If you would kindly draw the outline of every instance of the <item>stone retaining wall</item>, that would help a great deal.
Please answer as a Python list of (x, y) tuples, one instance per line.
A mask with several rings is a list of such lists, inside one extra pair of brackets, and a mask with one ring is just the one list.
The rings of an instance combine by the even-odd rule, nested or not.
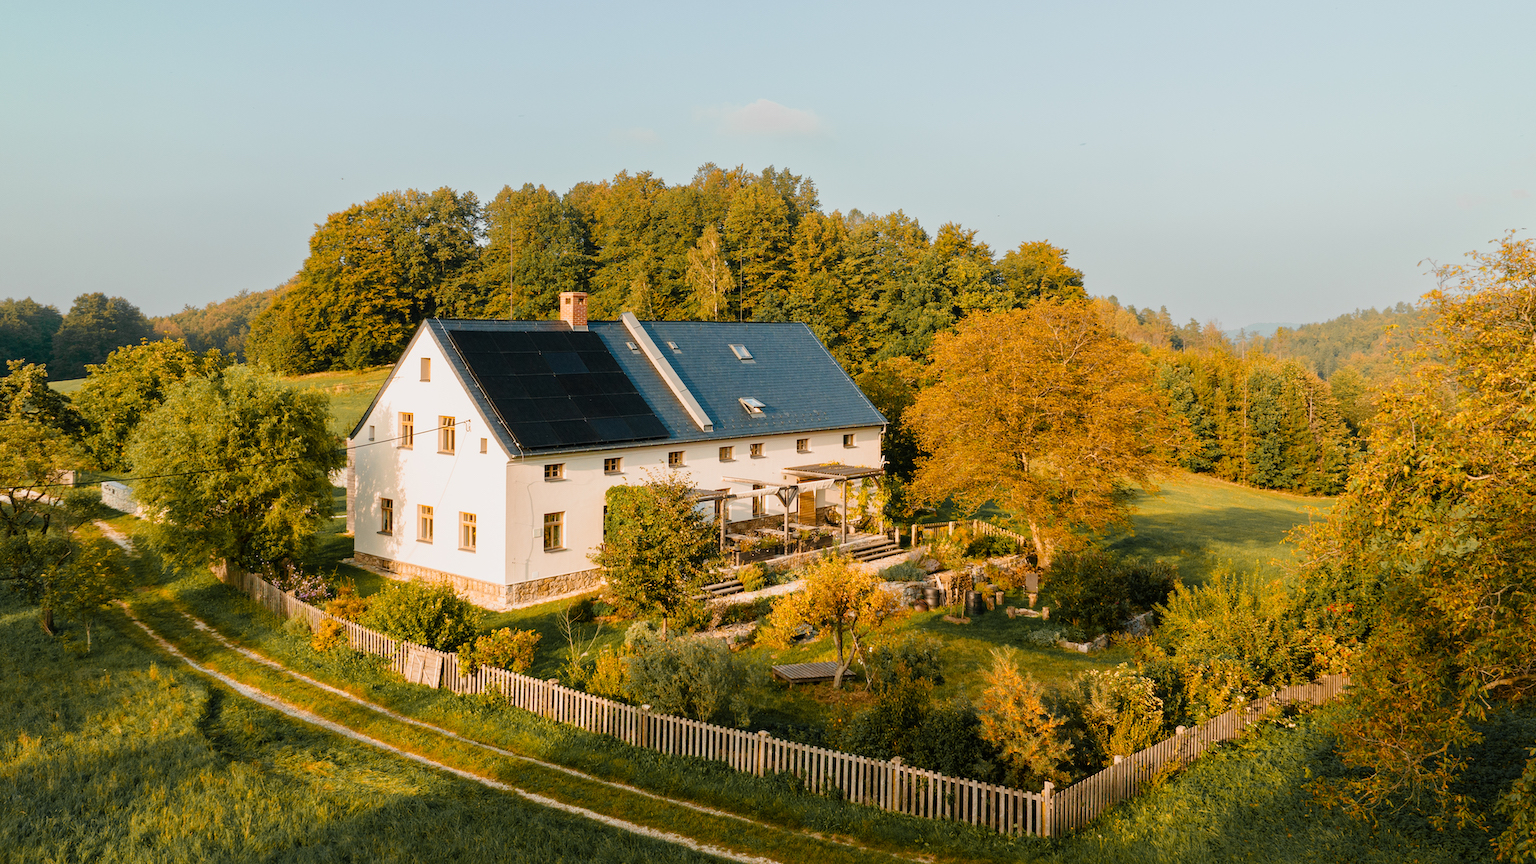
[(602, 571), (595, 569), (508, 585), (495, 584), (459, 575), (384, 558), (366, 553), (356, 552), (353, 559), (361, 566), (384, 573), (426, 582), (451, 584), (458, 593), (477, 605), (499, 611), (528, 606), (596, 589), (604, 583)]

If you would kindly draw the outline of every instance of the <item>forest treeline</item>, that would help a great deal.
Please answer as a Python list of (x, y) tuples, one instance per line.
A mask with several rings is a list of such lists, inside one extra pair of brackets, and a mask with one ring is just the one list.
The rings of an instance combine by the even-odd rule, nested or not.
[(227, 300), (210, 303), (201, 309), (190, 307), (172, 315), (149, 318), (126, 299), (95, 292), (79, 295), (66, 315), (60, 313), (56, 306), (39, 304), (30, 298), (0, 300), (0, 368), (13, 359), (45, 366), (54, 380), (85, 378), (88, 365), (102, 364), (116, 348), (139, 344), (143, 339), (182, 339), (194, 352), (216, 349), (237, 359), (244, 359), (244, 347), (252, 319), (269, 305), (279, 289), (254, 294), (245, 292)]
[(592, 318), (613, 318), (624, 310), (651, 319), (805, 321), (847, 370), (857, 373), (888, 357), (924, 355), (934, 336), (972, 310), (1016, 308), (1039, 296), (1083, 296), (1082, 273), (1067, 265), (1064, 251), (1044, 241), (1023, 243), (999, 257), (973, 231), (949, 222), (932, 234), (901, 211), (883, 215), (823, 211), (812, 180), (771, 166), (759, 173), (707, 164), (687, 183), (672, 185), (647, 172), (578, 184), (561, 195), (540, 186), (504, 187), (488, 204), (453, 190), (390, 192), (332, 215), (314, 231), (307, 260), (293, 282), (252, 326), (251, 355), (283, 373), (372, 366), (394, 360), (419, 321), (431, 317), (546, 319), (554, 316), (560, 291), (586, 291)]
[[(1067, 249), (1031, 240), (998, 256), (970, 230), (949, 222), (931, 234), (905, 213), (825, 212), (811, 179), (769, 166), (759, 173), (707, 164), (687, 183), (671, 185), (646, 172), (578, 184), (561, 195), (540, 186), (505, 187), (488, 203), (454, 190), (389, 192), (331, 215), (315, 228), (303, 266), (286, 285), (149, 320), (123, 298), (85, 293), (65, 315), (29, 300), (0, 302), (0, 359), (46, 363), (54, 380), (82, 377), (118, 347), (156, 338), (180, 339), (195, 353), (212, 349), (289, 375), (393, 362), (421, 320), (431, 317), (547, 319), (555, 316), (560, 291), (585, 290), (595, 320), (631, 311), (643, 319), (805, 321), (892, 423), (885, 447), (892, 472), (910, 478), (920, 453), (901, 416), (925, 385), (932, 339), (973, 312), (1021, 308), (1040, 298), (1087, 298), (1083, 273), (1067, 264)], [(1258, 487), (1327, 495), (1342, 489), (1350, 464), (1360, 456), (1379, 387), (1394, 373), (1388, 357), (1413, 338), (1418, 312), (1405, 304), (1384, 311), (1366, 310), (1234, 345), (1214, 322), (1177, 324), (1165, 309), (1136, 308), (1111, 297), (1091, 300), (1112, 332), (1140, 346), (1156, 368), (1156, 384), (1190, 428), (1192, 444), (1178, 458), (1183, 468)]]

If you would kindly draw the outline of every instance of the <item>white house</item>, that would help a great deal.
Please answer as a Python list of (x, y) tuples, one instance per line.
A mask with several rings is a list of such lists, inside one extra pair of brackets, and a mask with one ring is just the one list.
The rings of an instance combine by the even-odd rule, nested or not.
[(599, 578), (588, 557), (602, 540), (605, 491), (614, 484), (646, 482), (648, 472), (683, 471), (697, 489), (750, 497), (715, 501), (731, 523), (786, 513), (771, 491), (789, 485), (795, 518), (815, 518), (815, 508), (838, 502), (840, 487), (825, 478), (856, 472), (840, 465), (880, 470), (884, 420), (803, 323), (640, 322), (626, 312), (620, 321), (586, 322), (584, 293), (561, 294), (561, 321), (425, 320), (349, 439), (348, 520), (359, 562), (408, 576), (451, 581), (462, 593), (490, 607), (522, 605), (593, 586)]

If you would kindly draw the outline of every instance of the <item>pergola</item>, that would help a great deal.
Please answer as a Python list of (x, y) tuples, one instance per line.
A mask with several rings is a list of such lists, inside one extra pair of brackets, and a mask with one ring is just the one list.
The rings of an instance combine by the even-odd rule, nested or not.
[(846, 543), (848, 530), (848, 506), (847, 481), (882, 476), (884, 473), (883, 468), (872, 468), (861, 466), (852, 466), (834, 463), (823, 463), (814, 465), (795, 467), (784, 469), (783, 473), (800, 479), (821, 480), (832, 480), (841, 483), (841, 535), (840, 542)]
[[(803, 481), (829, 481), (842, 484), (841, 533), (840, 542), (846, 543), (848, 531), (847, 481), (884, 475), (883, 468), (872, 468), (831, 463), (783, 468), (782, 473), (795, 479), (795, 483), (770, 483), (749, 478), (731, 477), (721, 478), (729, 483), (755, 486), (750, 494), (737, 494), (724, 490), (693, 489), (692, 494), (695, 501), (727, 502), (734, 499), (772, 495), (779, 498), (785, 507), (785, 534), (788, 535), (791, 503), (799, 493)], [(722, 505), (720, 509), (720, 544), (724, 548), (726, 536), (726, 510)]]

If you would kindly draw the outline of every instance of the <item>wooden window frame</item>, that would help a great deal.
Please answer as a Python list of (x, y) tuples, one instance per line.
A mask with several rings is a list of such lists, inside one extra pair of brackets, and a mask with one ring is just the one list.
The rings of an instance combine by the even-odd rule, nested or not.
[(735, 461), (734, 456), (734, 446), (721, 446), (719, 449), (719, 461), (724, 462), (731, 462)]
[(749, 454), (750, 458), (765, 458), (764, 453), (765, 442), (756, 442), (749, 445)]
[(564, 523), (565, 510), (551, 513), (545, 513), (543, 524), (544, 531), (543, 540), (545, 553), (565, 550)]
[(380, 525), (379, 534), (392, 536), (394, 533), (394, 503), (393, 499), (389, 498), (380, 497)]
[(812, 439), (808, 438), (803, 438), (799, 439), (796, 439), (796, 453), (808, 453), (812, 452), (810, 443)]
[(610, 475), (623, 474), (622, 461), (622, 457), (604, 457), (604, 473)]
[(459, 515), (460, 519), (459, 538), (459, 549), (463, 551), (475, 552), (477, 543), (477, 518), (475, 514), (460, 511)]
[(454, 417), (448, 416), (439, 416), (438, 441), (438, 452), (442, 454), (451, 455), (455, 453), (456, 447), (456, 421)]
[(400, 434), (397, 446), (402, 449), (413, 449), (414, 443), (414, 414), (410, 412), (399, 412)]
[(418, 505), (418, 533), (417, 542), (434, 543), (435, 537), (435, 519), (434, 508), (430, 505)]
[(560, 481), (565, 479), (565, 463), (549, 463), (543, 465), (544, 471), (544, 481)]
[(678, 451), (669, 451), (667, 457), (667, 463), (669, 468), (679, 468), (686, 467), (686, 450), (680, 450)]

